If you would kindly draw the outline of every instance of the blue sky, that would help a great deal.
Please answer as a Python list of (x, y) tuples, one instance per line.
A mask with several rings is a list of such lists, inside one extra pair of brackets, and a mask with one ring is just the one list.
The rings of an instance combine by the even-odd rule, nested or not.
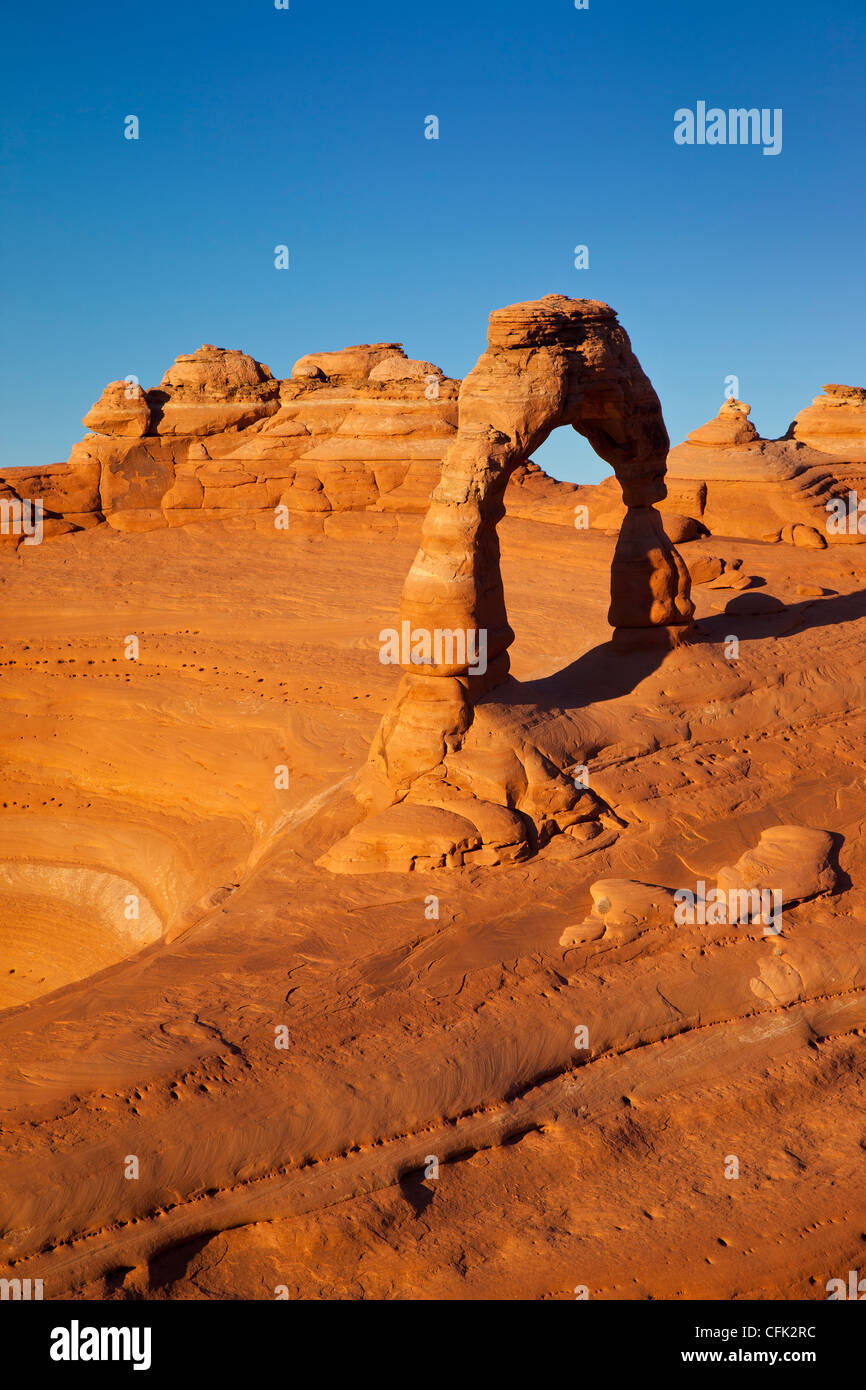
[[(762, 434), (778, 435), (827, 381), (866, 384), (864, 238), (866, 10), (861, 0), (723, 5), (594, 0), (582, 12), (569, 0), (441, 0), (433, 6), (398, 0), (293, 0), (286, 12), (263, 0), (74, 6), (52, 1), (8, 11), (4, 26), (2, 463), (31, 466), (64, 458), (83, 430), (79, 421), (108, 381), (133, 373), (149, 388), (178, 356), (208, 342), (245, 349), (284, 376), (301, 353), (388, 339), (462, 377), (484, 349), (487, 316), (494, 307), (552, 292), (605, 300), (615, 308), (661, 398), (673, 442), (717, 411), (733, 374)], [(673, 113), (700, 100), (717, 107), (783, 108), (783, 148), (774, 158), (755, 146), (677, 146)], [(572, 431), (558, 431), (537, 457), (558, 477), (593, 480), (609, 471)], [(275, 245), (290, 247), (290, 270), (274, 269)], [(124, 140), (124, 117), (139, 117), (140, 140)], [(573, 268), (576, 244), (589, 246), (589, 270)], [(424, 139), (424, 118), (439, 116), (439, 141)]]

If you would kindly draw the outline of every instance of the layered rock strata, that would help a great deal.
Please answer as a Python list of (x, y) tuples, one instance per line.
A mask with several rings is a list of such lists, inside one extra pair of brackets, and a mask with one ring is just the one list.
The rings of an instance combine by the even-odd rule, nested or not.
[[(156, 388), (144, 391), (134, 377), (111, 382), (83, 419), (90, 433), (74, 447), (66, 464), (0, 471), (0, 503), (42, 502), (46, 538), (104, 523), (124, 532), (239, 518), (267, 527), (278, 524), (304, 535), (355, 535), (359, 529), (393, 533), (403, 516), (422, 516), (441, 475), (443, 460), (456, 428), (458, 383), (429, 361), (408, 359), (399, 343), (384, 342), (304, 355), (283, 381), (246, 353), (209, 346), (179, 357)], [(797, 416), (783, 439), (764, 440), (749, 418), (750, 407), (735, 398), (667, 455), (667, 494), (655, 501), (667, 538), (676, 545), (708, 533), (823, 548), (830, 542), (859, 542), (866, 533), (866, 461), (866, 389), (832, 384)], [(526, 457), (509, 474), (504, 506), (517, 519), (619, 532), (627, 513), (617, 474), (594, 486), (557, 482)], [(3, 525), (0, 545), (21, 545), (23, 527)]]
[(41, 470), (10, 469), (0, 477), (3, 497), (42, 499), (51, 534), (104, 522), (127, 533), (245, 515), (274, 526), (276, 508), (284, 507), (283, 524), (305, 534), (326, 534), (340, 525), (338, 514), (352, 512), (384, 513), (393, 526), (395, 513), (422, 514), (440, 473), (442, 457), (455, 428), (458, 384), (429, 362), (409, 360), (398, 343), (359, 346), (300, 358), (288, 380), (274, 379), (268, 367), (244, 353), (208, 345), (177, 359), (157, 388), (145, 392), (133, 379), (111, 382), (83, 420), (91, 432), (73, 448), (67, 464)]

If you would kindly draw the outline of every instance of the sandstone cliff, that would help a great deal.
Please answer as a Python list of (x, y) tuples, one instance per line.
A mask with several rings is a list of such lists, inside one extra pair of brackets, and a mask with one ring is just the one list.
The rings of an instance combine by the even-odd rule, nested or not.
[(44, 470), (8, 470), (0, 479), (6, 497), (41, 497), (50, 522), (47, 534), (104, 522), (120, 531), (143, 531), (247, 514), (273, 527), (275, 507), (283, 504), (296, 531), (331, 534), (340, 528), (339, 513), (383, 512), (382, 524), (394, 526), (394, 513), (423, 513), (438, 477), (445, 448), (455, 429), (458, 382), (449, 379), (432, 363), (409, 360), (398, 343), (381, 343), (304, 356), (287, 380), (274, 379), (268, 367), (242, 352), (209, 346), (179, 357), (156, 388), (144, 391), (135, 382), (112, 381), (83, 419), (90, 432), (73, 449), (67, 464)]

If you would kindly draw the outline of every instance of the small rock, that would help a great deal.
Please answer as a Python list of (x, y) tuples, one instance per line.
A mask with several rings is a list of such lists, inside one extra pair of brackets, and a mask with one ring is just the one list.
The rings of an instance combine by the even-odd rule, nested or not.
[(673, 926), (675, 901), (672, 889), (623, 878), (597, 880), (590, 888), (593, 904), (592, 912), (584, 922), (567, 928), (560, 938), (560, 944), (566, 948), (602, 938), (616, 944), (632, 940), (648, 928), (655, 926)]
[(725, 562), (719, 557), (711, 555), (702, 555), (697, 557), (688, 567), (692, 585), (705, 584), (717, 578), (723, 573)]
[(795, 546), (822, 549), (827, 547), (827, 539), (816, 528), (802, 524), (796, 524), (793, 529), (793, 542)]
[(675, 513), (667, 513), (663, 513), (663, 523), (665, 532), (672, 543), (676, 545), (685, 543), (697, 538), (701, 532), (701, 526), (694, 518)]

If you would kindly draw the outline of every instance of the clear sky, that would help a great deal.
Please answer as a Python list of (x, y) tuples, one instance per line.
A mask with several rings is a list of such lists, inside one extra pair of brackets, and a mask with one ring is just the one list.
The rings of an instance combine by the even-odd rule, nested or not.
[[(138, 5), (46, 1), (8, 8), (4, 22), (2, 463), (32, 465), (63, 459), (83, 431), (79, 421), (107, 382), (133, 373), (150, 388), (177, 356), (207, 342), (248, 351), (283, 377), (303, 352), (392, 339), (453, 375), (464, 376), (484, 348), (487, 316), (494, 307), (552, 292), (605, 300), (616, 309), (662, 401), (673, 442), (717, 411), (733, 374), (762, 434), (778, 436), (827, 381), (866, 385), (864, 182), (866, 11), (864, 0), (592, 1), (583, 11), (570, 0), (294, 0), (282, 11), (269, 0), (176, 0)], [(675, 145), (673, 112), (698, 103), (783, 110), (782, 153), (764, 156), (760, 145)], [(608, 472), (573, 431), (558, 431), (537, 457), (558, 477), (592, 480)], [(289, 246), (290, 269), (274, 269), (274, 246)], [(127, 115), (140, 119), (139, 140), (123, 138)], [(426, 116), (439, 118), (439, 140), (424, 139)], [(589, 269), (573, 267), (578, 243), (589, 248)]]

